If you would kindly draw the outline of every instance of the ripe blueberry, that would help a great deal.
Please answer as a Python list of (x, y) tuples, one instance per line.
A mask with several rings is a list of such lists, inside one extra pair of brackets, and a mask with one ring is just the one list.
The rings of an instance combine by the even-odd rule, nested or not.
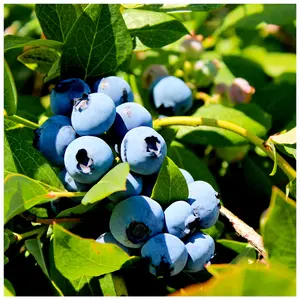
[(164, 214), (160, 205), (155, 201), (145, 196), (133, 196), (117, 204), (112, 213), (109, 223), (110, 230), (115, 239), (123, 245), (130, 248), (139, 248), (151, 237), (163, 231), (164, 223)]
[(114, 101), (116, 107), (117, 106), (126, 102), (132, 102), (134, 97), (130, 87), (128, 83), (123, 79), (119, 77), (114, 76), (110, 76), (105, 78), (101, 79), (100, 83), (99, 83), (97, 92), (99, 93), (103, 93), (107, 95)]
[(220, 204), (219, 195), (213, 188), (209, 183), (202, 181), (196, 181), (188, 184), (189, 192), (189, 196), (188, 203), (190, 204), (194, 211), (195, 216), (200, 218), (199, 219), (200, 228), (208, 228), (214, 225), (218, 218), (221, 205)]
[(121, 191), (114, 193), (109, 196), (108, 197), (109, 200), (114, 202), (118, 202), (129, 197), (141, 194), (143, 183), (142, 176), (141, 176), (137, 174), (133, 174), (129, 173), (126, 180), (126, 189), (125, 191)]
[(187, 184), (192, 183), (190, 182), (194, 182), (194, 180), (191, 174), (187, 171), (185, 169), (179, 168), (179, 169), (184, 177), (185, 177)]
[(70, 175), (75, 180), (82, 183), (94, 183), (98, 180), (112, 167), (114, 159), (113, 154), (109, 146), (101, 139), (97, 137), (89, 136), (83, 136), (85, 137), (80, 137), (75, 140), (67, 147), (64, 160), (67, 171)]
[(71, 118), (72, 124), (76, 132), (81, 136), (86, 135), (100, 135), (107, 131), (112, 125), (115, 119), (116, 113), (116, 109), (114, 103), (110, 97), (104, 94), (97, 93), (93, 93), (88, 95), (77, 100), (74, 105)]
[(141, 250), (141, 256), (147, 260), (149, 265), (149, 272), (156, 276), (172, 276), (176, 275), (182, 271), (186, 265), (188, 256), (186, 248), (183, 242), (175, 236), (167, 233), (161, 233), (149, 239), (144, 245)]
[(152, 193), (152, 191), (156, 182), (159, 172), (157, 172), (150, 175), (144, 176), (143, 177), (143, 188), (142, 195), (144, 195), (150, 197)]
[(214, 255), (215, 249), (215, 245), (214, 241), (211, 236), (200, 232), (197, 232), (188, 238), (185, 245), (188, 253), (188, 260), (185, 269), (188, 272), (197, 272), (202, 270), (205, 268), (205, 264), (209, 263)]
[(63, 170), (59, 172), (58, 176), (67, 191), (73, 192), (77, 192), (86, 191), (88, 190), (90, 186), (76, 181), (77, 180), (74, 180), (66, 170), (67, 169), (63, 169)]
[(167, 147), (165, 141), (162, 136), (153, 129), (149, 127), (141, 126), (142, 127), (137, 127), (129, 131), (125, 136), (121, 144), (121, 157), (123, 162), (128, 162), (132, 171), (142, 175), (149, 175), (158, 172), (163, 162), (167, 152)]
[(56, 166), (63, 166), (64, 162), (64, 155), (67, 147), (76, 137), (76, 133), (72, 127), (70, 118), (60, 115), (56, 115), (51, 117), (44, 122), (39, 128), (34, 131), (35, 135), (34, 139), (33, 144), (47, 159), (51, 163)]
[(192, 93), (189, 87), (185, 83), (185, 82), (178, 78), (173, 76), (167, 76), (165, 77), (161, 77), (155, 80), (152, 84), (150, 88), (150, 101), (154, 103), (154, 105), (158, 112), (160, 114), (168, 116), (177, 115), (181, 115), (187, 112), (192, 106)]
[(121, 248), (123, 250), (128, 254), (130, 255), (130, 249), (129, 249), (118, 242), (113, 236), (110, 232), (108, 232), (101, 234), (96, 240), (96, 242), (104, 244), (114, 244)]
[(88, 85), (82, 80), (78, 78), (72, 78), (64, 80), (57, 84), (55, 88), (51, 92), (50, 98), (51, 108), (53, 114), (58, 115), (63, 115), (70, 116), (72, 111), (73, 103), (74, 98), (81, 98), (85, 94), (89, 94), (91, 91)]
[(113, 125), (111, 129), (114, 136), (120, 141), (121, 141), (127, 132), (132, 129), (137, 127), (142, 126), (152, 127), (152, 117), (148, 110), (141, 105), (137, 103), (132, 102), (130, 103), (126, 103), (119, 105), (116, 109), (116, 117)]
[(169, 206), (164, 212), (165, 216), (165, 220), (166, 228), (167, 232), (179, 238), (182, 238), (189, 234), (192, 234), (197, 227), (199, 227), (199, 220), (194, 216), (192, 207), (188, 203), (184, 201), (176, 201)]

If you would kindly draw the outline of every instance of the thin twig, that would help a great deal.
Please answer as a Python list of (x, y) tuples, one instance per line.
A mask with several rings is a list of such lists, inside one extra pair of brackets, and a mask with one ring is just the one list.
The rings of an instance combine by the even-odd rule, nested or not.
[(273, 151), (266, 145), (264, 140), (260, 138), (246, 129), (238, 125), (231, 122), (217, 119), (197, 117), (169, 117), (155, 120), (153, 123), (154, 126), (178, 126), (176, 125), (192, 126), (196, 127), (201, 126), (205, 126), (221, 128), (238, 134), (242, 136), (258, 147), (266, 153), (273, 161), (277, 160), (278, 165), (291, 181), (296, 178), (296, 172), (288, 163), (284, 158), (277, 153), (275, 158)]
[(252, 246), (256, 248), (259, 253), (265, 258), (267, 258), (267, 254), (265, 248), (264, 250), (263, 240), (261, 236), (251, 227), (245, 223), (226, 208), (222, 205), (221, 208), (220, 213), (228, 219), (237, 233), (248, 241)]
[(60, 218), (46, 219), (36, 218), (36, 221), (34, 222), (38, 223), (50, 225), (56, 223), (76, 222), (80, 222), (82, 220), (79, 218)]

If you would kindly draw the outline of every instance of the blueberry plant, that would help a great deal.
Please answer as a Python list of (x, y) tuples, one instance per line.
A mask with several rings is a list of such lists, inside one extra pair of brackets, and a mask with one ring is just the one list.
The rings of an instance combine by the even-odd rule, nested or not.
[(12, 296), (163, 296), (167, 295), (200, 296), (290, 296), (296, 293), (296, 36), (296, 4), (253, 4), (233, 5), (201, 4), (129, 4), (11, 4), (4, 6), (4, 236), (4, 294)]

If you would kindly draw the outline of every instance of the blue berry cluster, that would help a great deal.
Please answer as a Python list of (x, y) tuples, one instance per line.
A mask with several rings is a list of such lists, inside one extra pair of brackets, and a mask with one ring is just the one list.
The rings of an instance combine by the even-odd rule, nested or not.
[(126, 252), (130, 254), (136, 249), (140, 249), (140, 253), (148, 266), (149, 272), (156, 276), (175, 276), (183, 270), (190, 272), (197, 272), (203, 270), (210, 261), (214, 255), (215, 249), (215, 244), (213, 238), (207, 234), (201, 232), (201, 229), (209, 228), (215, 224), (219, 215), (220, 205), (219, 194), (213, 189), (211, 185), (203, 181), (194, 181), (191, 175), (186, 170), (180, 169), (187, 182), (189, 190), (189, 197), (187, 201), (178, 201), (174, 202), (163, 211), (162, 207), (155, 200), (143, 195), (138, 195), (129, 197), (123, 200), (116, 205), (111, 215), (109, 224), (110, 232), (105, 233), (109, 238), (106, 240), (101, 236), (96, 240), (102, 243), (113, 243), (127, 249)]
[[(68, 79), (60, 82), (51, 92), (51, 109), (54, 114), (35, 131), (34, 145), (53, 165), (61, 168), (59, 176), (66, 190), (74, 192), (87, 191), (113, 167), (117, 155), (130, 166), (130, 172), (127, 178), (125, 191), (116, 192), (107, 198), (115, 205), (109, 223), (110, 232), (102, 234), (96, 241), (102, 243), (112, 243), (117, 245), (129, 254), (136, 249), (147, 263), (150, 273), (156, 276), (174, 276), (184, 269), (188, 272), (201, 271), (214, 255), (215, 246), (212, 237), (199, 231), (214, 225), (219, 215), (220, 203), (218, 194), (207, 182), (197, 181), (185, 170), (180, 169), (187, 182), (189, 190), (189, 197), (187, 201), (176, 201), (163, 211), (161, 205), (150, 197), (158, 173), (167, 154), (167, 148), (164, 138), (152, 128), (152, 116), (142, 105), (133, 102), (133, 94), (127, 82), (120, 77), (110, 76), (97, 81), (93, 87), (93, 92), (85, 82), (77, 78)], [(185, 113), (192, 105), (192, 98), (189, 88), (178, 78), (170, 76), (163, 76), (153, 82), (150, 88), (150, 96), (157, 108), (167, 115), (176, 115)]]

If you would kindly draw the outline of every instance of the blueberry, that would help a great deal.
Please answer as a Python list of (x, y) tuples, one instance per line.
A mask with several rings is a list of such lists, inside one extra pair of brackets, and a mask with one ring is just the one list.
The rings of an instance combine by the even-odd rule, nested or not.
[(185, 83), (185, 82), (178, 78), (173, 76), (168, 76), (164, 77), (161, 77), (155, 80), (150, 87), (150, 101), (154, 103), (154, 105), (158, 112), (160, 114), (168, 116), (177, 115), (181, 115), (187, 112), (192, 106), (192, 93), (189, 87)]
[(149, 175), (159, 171), (162, 164), (167, 153), (167, 147), (165, 141), (162, 136), (153, 129), (149, 127), (141, 126), (142, 127), (137, 127), (129, 131), (125, 136), (121, 144), (121, 157), (123, 162), (128, 162), (132, 171), (142, 175)]
[(67, 147), (64, 160), (67, 171), (70, 175), (75, 180), (81, 183), (94, 183), (98, 180), (112, 167), (114, 159), (113, 154), (109, 146), (101, 139), (97, 137), (89, 136), (80, 137), (75, 140)]
[(215, 251), (215, 245), (214, 241), (212, 237), (206, 234), (198, 232), (188, 238), (185, 245), (188, 253), (188, 260), (185, 269), (188, 272), (197, 272), (205, 269), (205, 264), (208, 264), (214, 255)]
[(100, 135), (107, 131), (112, 125), (115, 119), (116, 113), (116, 109), (114, 103), (110, 97), (104, 94), (96, 93), (92, 93), (85, 97), (78, 99), (75, 103), (73, 109), (71, 118), (72, 124), (76, 132), (81, 136), (86, 135)]
[(179, 169), (186, 180), (187, 184), (192, 183), (190, 182), (194, 182), (194, 180), (191, 174), (187, 171), (185, 169), (179, 168)]
[(89, 94), (91, 91), (88, 85), (82, 80), (78, 78), (67, 79), (62, 81), (58, 84), (56, 86), (51, 92), (50, 98), (51, 108), (53, 114), (70, 116), (72, 112), (73, 102), (74, 98), (81, 98), (85, 94)]
[(121, 141), (127, 132), (132, 129), (137, 127), (142, 126), (152, 127), (152, 117), (148, 110), (141, 105), (137, 103), (132, 102), (130, 103), (126, 103), (119, 105), (116, 109), (116, 117), (113, 125), (111, 130), (114, 136), (120, 141)]
[(118, 246), (119, 247), (129, 255), (130, 255), (130, 249), (129, 249), (118, 242), (113, 236), (110, 232), (108, 232), (101, 234), (96, 240), (96, 242), (104, 244), (113, 244)]
[(67, 146), (76, 138), (76, 133), (72, 127), (70, 118), (65, 116), (57, 115), (51, 117), (44, 122), (39, 128), (34, 131), (35, 135), (34, 139), (33, 144), (47, 159), (51, 163), (56, 166), (63, 166), (64, 162), (64, 157)]
[(130, 197), (133, 196), (141, 194), (142, 189), (143, 185), (142, 176), (141, 176), (137, 174), (133, 174), (129, 173), (126, 180), (126, 189), (125, 191), (121, 191), (114, 193), (109, 196), (108, 197), (109, 200), (114, 202), (118, 202), (125, 199)]
[(192, 234), (197, 227), (199, 227), (199, 220), (194, 216), (192, 207), (185, 201), (176, 201), (169, 206), (164, 212), (165, 216), (165, 220), (166, 228), (167, 232), (179, 238), (182, 238), (189, 234)]
[(219, 195), (213, 188), (209, 183), (202, 181), (196, 181), (188, 184), (189, 192), (189, 197), (188, 202), (192, 207), (196, 216), (200, 218), (200, 228), (208, 228), (214, 225), (218, 218), (221, 205), (220, 204)]
[(163, 231), (164, 225), (164, 214), (160, 205), (155, 201), (145, 196), (133, 196), (117, 204), (112, 213), (109, 223), (110, 230), (115, 239), (123, 245), (130, 248), (139, 248), (151, 237)]
[(159, 172), (157, 172), (150, 175), (144, 176), (143, 177), (143, 189), (142, 194), (149, 197), (151, 196), (152, 192), (158, 176)]
[(92, 87), (92, 91), (93, 93), (97, 93), (98, 91), (98, 87), (102, 79), (103, 78), (100, 79), (95, 82), (94, 83)]
[(80, 192), (89, 190), (89, 187), (91, 186), (78, 182), (72, 178), (70, 174), (65, 170), (67, 169), (63, 169), (58, 175), (59, 178), (63, 184), (66, 190), (72, 192)]
[(103, 93), (107, 95), (114, 101), (116, 107), (117, 106), (126, 102), (132, 102), (134, 97), (130, 87), (128, 83), (123, 79), (119, 77), (113, 76), (108, 76), (110, 77), (103, 78), (100, 82), (98, 86), (98, 93)]
[(167, 233), (161, 233), (149, 239), (144, 245), (141, 250), (141, 255), (144, 259), (148, 260), (149, 266), (149, 272), (156, 276), (172, 276), (176, 275), (182, 271), (187, 263), (188, 255), (186, 248), (183, 242), (175, 236)]

